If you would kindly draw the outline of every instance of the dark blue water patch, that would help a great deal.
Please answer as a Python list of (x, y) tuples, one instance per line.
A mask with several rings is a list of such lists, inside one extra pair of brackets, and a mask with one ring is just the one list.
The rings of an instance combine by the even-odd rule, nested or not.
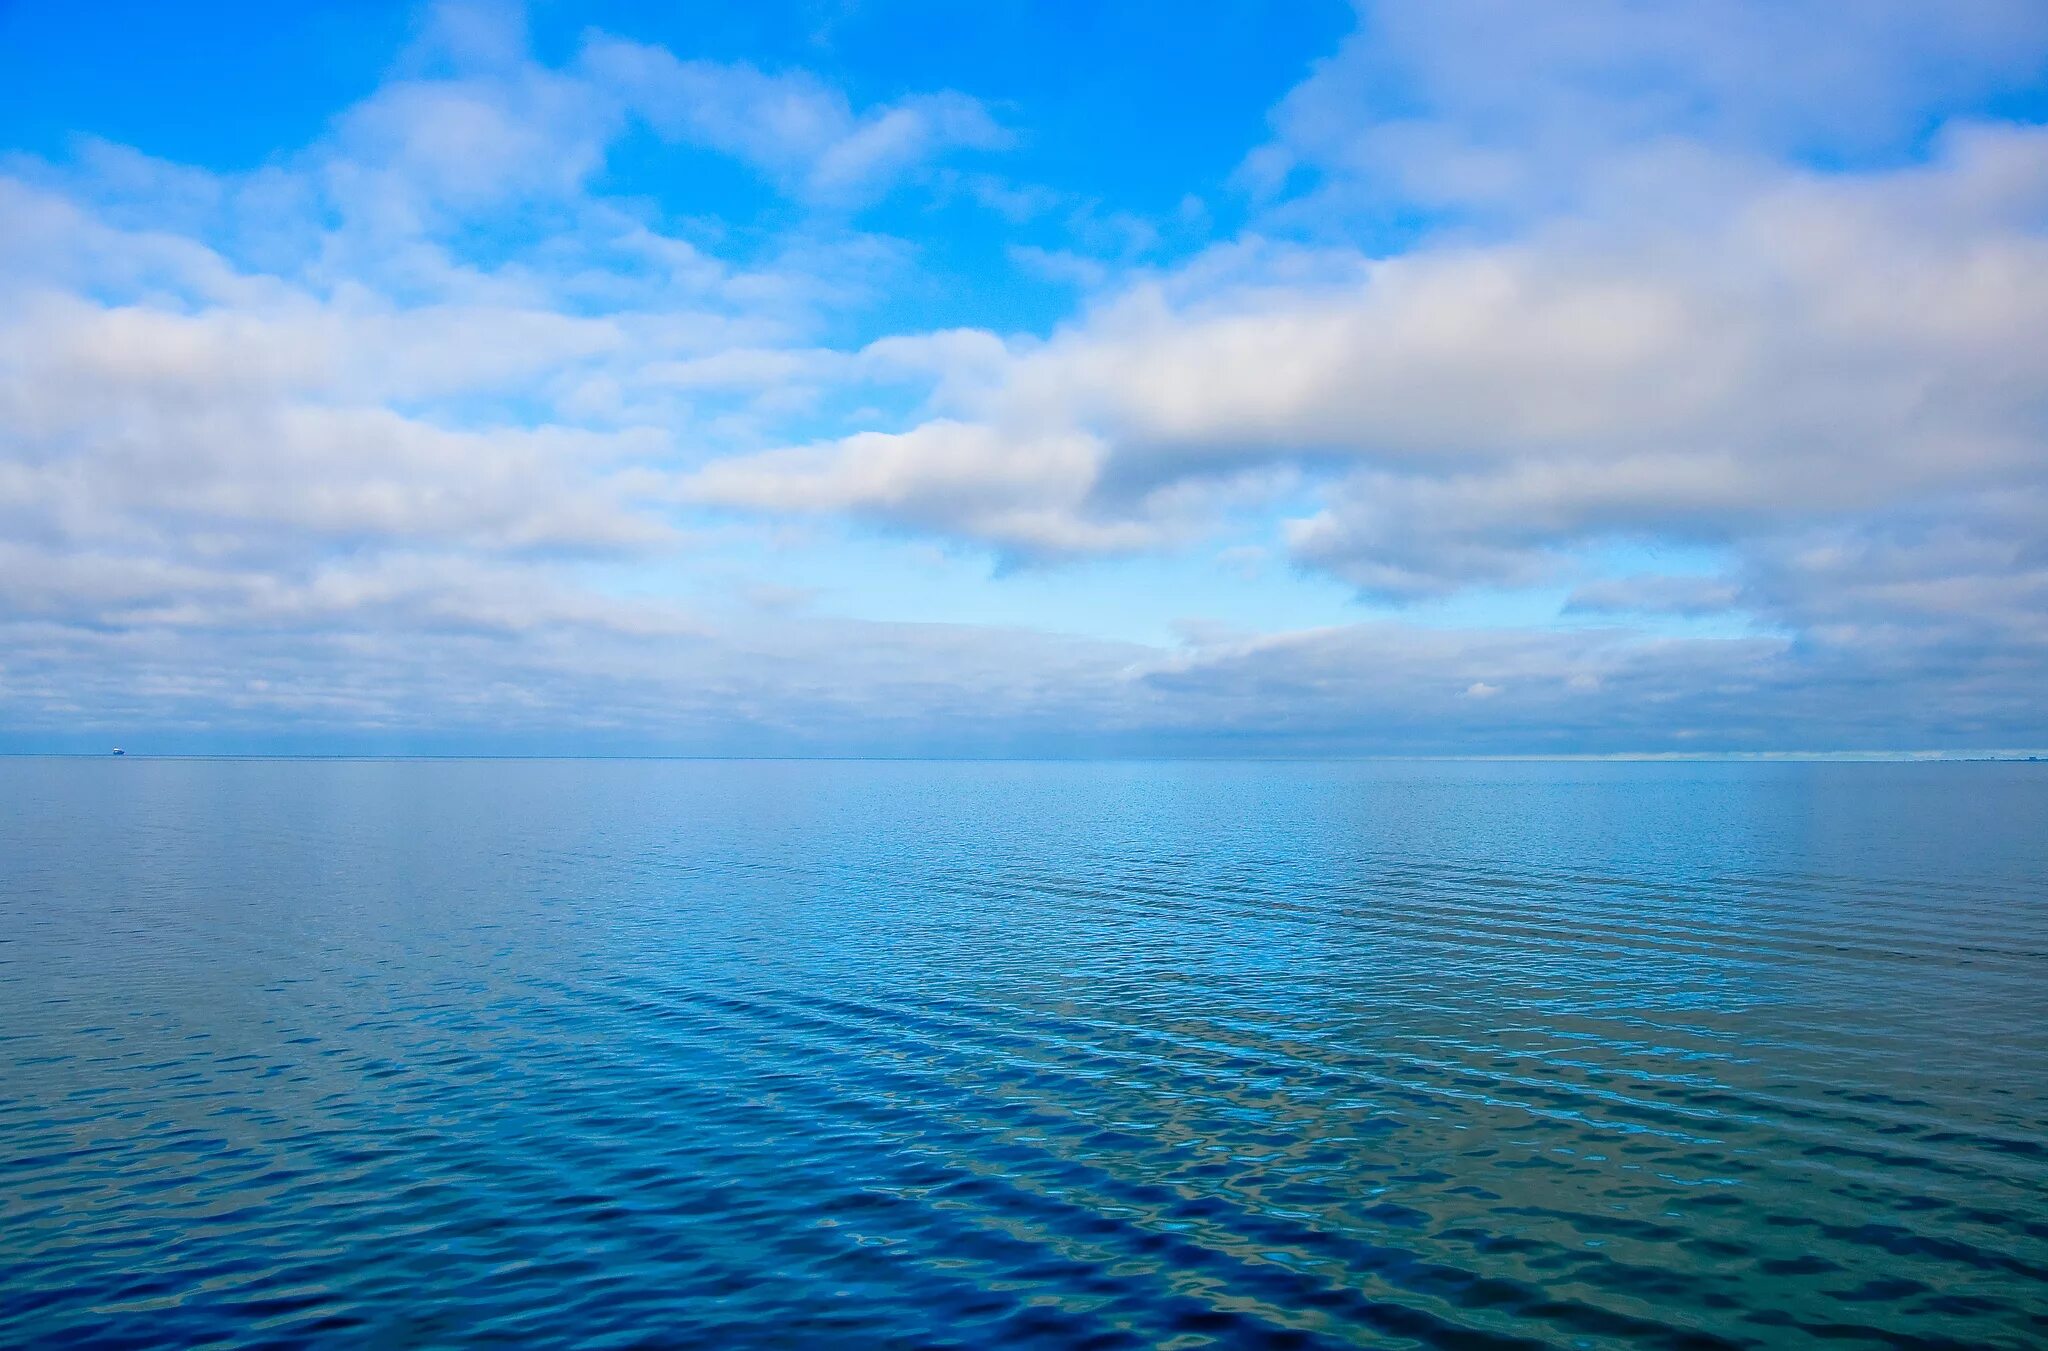
[(11, 1345), (556, 1345), (1724, 1347), (2035, 1346), (2048, 1332), (2048, 771), (2022, 765), (1039, 765), (548, 762), (170, 762), (0, 760), (0, 1343)]

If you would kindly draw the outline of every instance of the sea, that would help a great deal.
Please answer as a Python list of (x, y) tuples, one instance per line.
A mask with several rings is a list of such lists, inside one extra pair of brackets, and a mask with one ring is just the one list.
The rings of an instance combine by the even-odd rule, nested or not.
[(2020, 1348), (2048, 1346), (2048, 763), (1000, 762), (118, 759), (0, 758), (0, 1345), (12, 1347), (871, 1347)]

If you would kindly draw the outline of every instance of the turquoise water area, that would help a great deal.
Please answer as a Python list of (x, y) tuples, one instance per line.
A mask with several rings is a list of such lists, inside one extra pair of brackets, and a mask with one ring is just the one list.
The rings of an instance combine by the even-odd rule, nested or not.
[(146, 760), (0, 760), (0, 1344), (12, 1346), (299, 1345), (1176, 1347), (2026, 1347), (2048, 1340), (2048, 764), (1027, 764)]

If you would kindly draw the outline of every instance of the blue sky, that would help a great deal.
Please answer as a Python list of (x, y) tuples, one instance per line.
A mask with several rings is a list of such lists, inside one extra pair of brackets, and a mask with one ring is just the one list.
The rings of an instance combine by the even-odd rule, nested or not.
[(776, 754), (1569, 754), (2012, 749), (2048, 745), (2048, 11), (2033, 3), (1821, 3), (941, 4), (746, 5), (0, 5), (0, 533), (0, 750)]

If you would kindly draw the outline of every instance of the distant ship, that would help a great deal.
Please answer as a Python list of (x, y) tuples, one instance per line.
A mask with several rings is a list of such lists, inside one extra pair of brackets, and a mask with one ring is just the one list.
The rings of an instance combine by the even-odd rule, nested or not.
[(117, 756), (124, 756), (126, 751), (118, 746), (112, 749), (112, 755)]

